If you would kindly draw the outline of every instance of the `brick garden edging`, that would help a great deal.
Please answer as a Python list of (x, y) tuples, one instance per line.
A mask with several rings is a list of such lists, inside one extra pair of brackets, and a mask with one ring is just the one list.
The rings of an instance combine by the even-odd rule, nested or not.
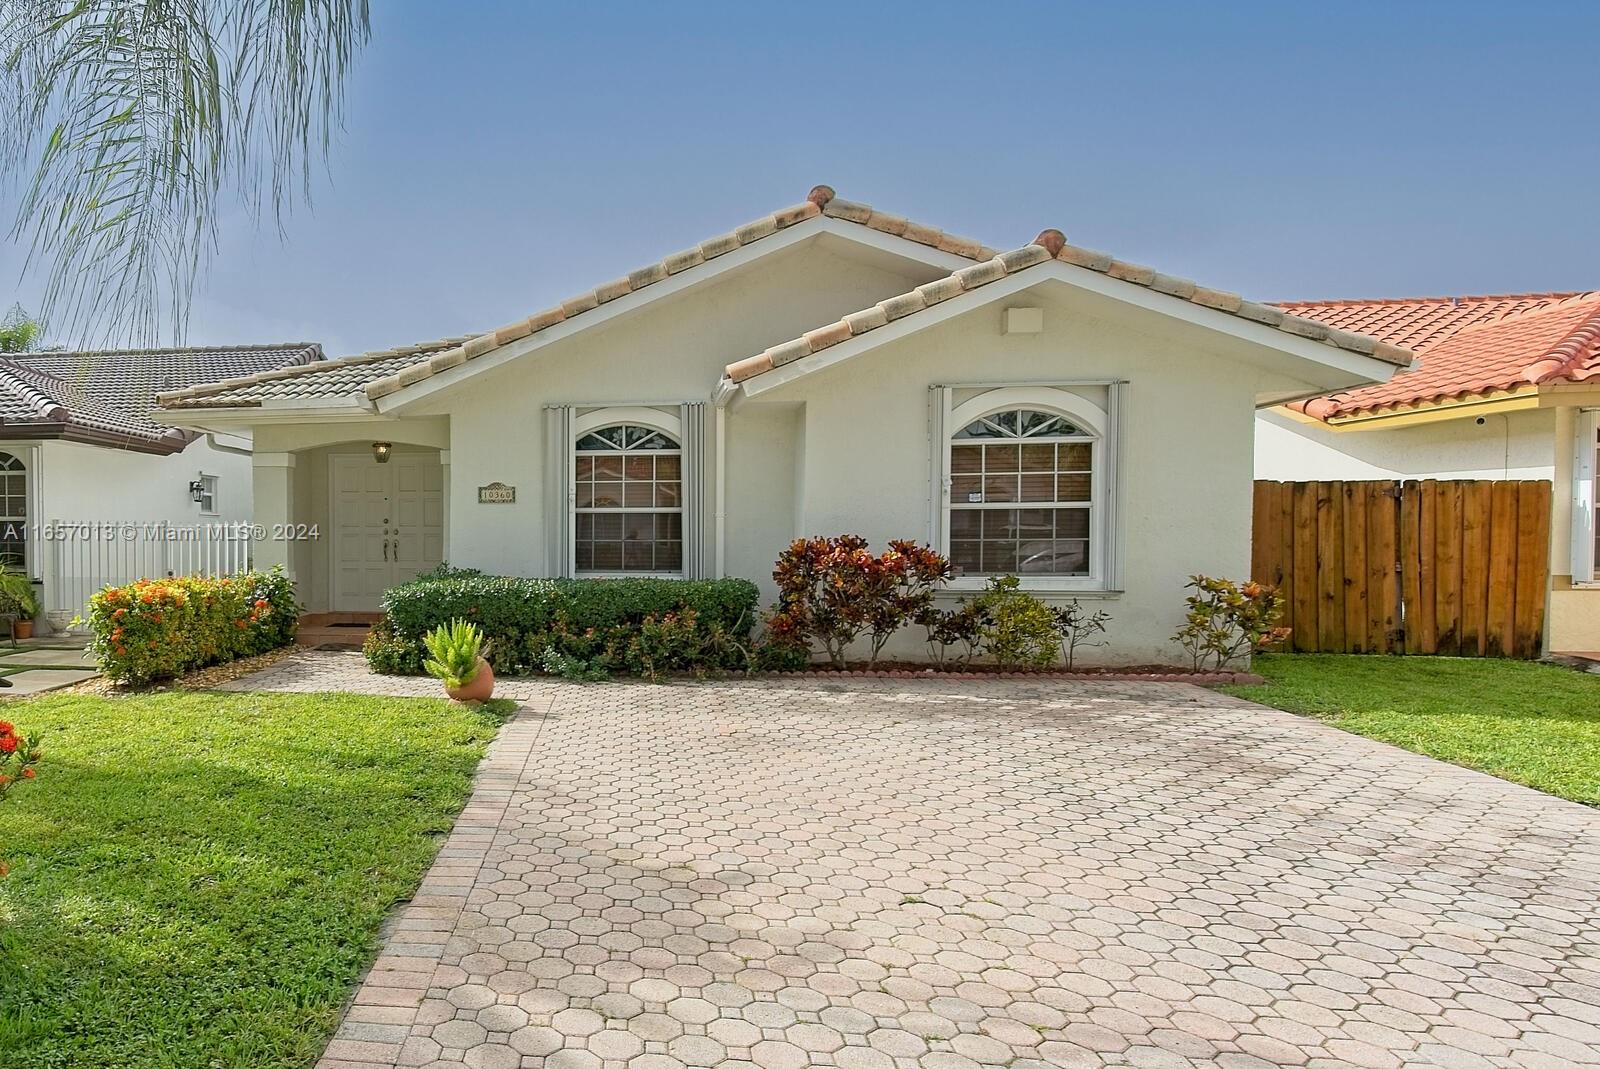
[(524, 713), (505, 721), (475, 773), (472, 793), (412, 898), (397, 907), (385, 929), (382, 949), (348, 1002), (337, 1030), (317, 1064), (318, 1069), (369, 1069), (422, 1063), (431, 1046), (431, 1041), (410, 1039), (412, 1026), (429, 1015), (428, 992), (440, 986), (439, 961), (462, 913), (531, 758), (546, 712), (524, 706)]
[(923, 679), (934, 680), (980, 680), (987, 679), (1098, 682), (1178, 682), (1206, 686), (1229, 685), (1261, 685), (1266, 679), (1254, 673), (1230, 671), (1114, 672), (1073, 672), (1044, 670), (1026, 671), (966, 672), (902, 669), (844, 669), (813, 668), (796, 671), (752, 672), (738, 678), (761, 679), (843, 678)]

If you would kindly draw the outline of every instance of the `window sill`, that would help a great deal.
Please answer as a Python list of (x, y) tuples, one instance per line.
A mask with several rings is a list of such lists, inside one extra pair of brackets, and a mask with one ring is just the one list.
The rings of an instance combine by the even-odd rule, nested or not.
[(659, 578), (670, 579), (685, 579), (685, 572), (639, 571), (575, 571), (572, 578), (585, 579)]

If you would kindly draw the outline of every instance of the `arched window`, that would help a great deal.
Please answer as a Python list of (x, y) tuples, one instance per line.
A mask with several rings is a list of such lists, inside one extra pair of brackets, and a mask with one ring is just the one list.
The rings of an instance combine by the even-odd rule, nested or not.
[(576, 442), (574, 481), (574, 566), (581, 573), (682, 573), (683, 567), (682, 443), (663, 430), (637, 424), (617, 423), (582, 433)]
[(962, 575), (987, 576), (1006, 574), (1075, 577), (1091, 575), (1098, 435), (1074, 417), (1044, 409), (1019, 406), (990, 411), (960, 426), (950, 440), (948, 540), (950, 560)]
[(26, 549), (27, 503), (28, 499), (26, 470), (22, 461), (11, 453), (0, 452), (0, 564), (19, 570), (26, 570)]

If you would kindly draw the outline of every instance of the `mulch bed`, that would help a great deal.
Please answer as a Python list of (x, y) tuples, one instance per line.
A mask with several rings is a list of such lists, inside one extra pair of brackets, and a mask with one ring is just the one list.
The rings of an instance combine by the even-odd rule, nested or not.
[(132, 686), (113, 682), (103, 677), (97, 677), (51, 693), (87, 694), (112, 697), (127, 696), (173, 690), (206, 690), (271, 667), (296, 652), (297, 647), (291, 645), (259, 655), (201, 669), (178, 678), (141, 686)]

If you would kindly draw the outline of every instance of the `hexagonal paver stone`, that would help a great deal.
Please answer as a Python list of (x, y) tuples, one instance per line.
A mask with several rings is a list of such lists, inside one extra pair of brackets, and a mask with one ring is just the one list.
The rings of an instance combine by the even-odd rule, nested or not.
[(717, 1018), (720, 1014), (718, 1007), (703, 999), (683, 997), (672, 1000), (666, 1006), (666, 1012), (675, 1019), (687, 1024), (704, 1025)]
[(528, 1014), (518, 1006), (501, 1004), (487, 1007), (479, 1011), (477, 1017), (478, 1022), (491, 1032), (512, 1032), (526, 1025), (528, 1021)]
[(446, 1000), (456, 1007), (471, 1010), (480, 1010), (497, 1002), (497, 994), (487, 986), (472, 984), (463, 984), (450, 989), (446, 996)]
[(601, 1069), (602, 1063), (600, 1058), (585, 1050), (574, 1048), (565, 1048), (548, 1056), (544, 1061), (544, 1069)]
[(604, 1018), (592, 1010), (580, 1008), (569, 1008), (557, 1012), (551, 1019), (551, 1027), (564, 1035), (574, 1037), (586, 1037), (602, 1030), (605, 1026)]
[(751, 1060), (764, 1069), (805, 1069), (811, 1063), (806, 1051), (790, 1043), (774, 1041), (762, 1041), (751, 1048)]
[(459, 1050), (470, 1048), (484, 1042), (487, 1037), (487, 1031), (477, 1022), (462, 1019), (445, 1022), (433, 1028), (431, 1038), (445, 1048)]
[(510, 1046), (486, 1043), (468, 1050), (463, 1059), (470, 1069), (520, 1069), (522, 1062), (522, 1055)]
[[(586, 687), (547, 679), (505, 680), (506, 691), (528, 701), (494, 741), (472, 801), (352, 1006), (331, 1052), (436, 1069), (558, 1068), (563, 1069), (922, 1069), (1219, 1066), (1578, 1066), (1594, 1063), (1600, 1030), (1593, 947), (1600, 943), (1600, 813), (1292, 716), (1186, 686), (1105, 681), (800, 678)], [(250, 685), (409, 693), (427, 682), (371, 677), (360, 656), (312, 653), (281, 662)]]
[(539, 1026), (528, 1026), (511, 1033), (508, 1043), (521, 1054), (538, 1057), (550, 1054), (562, 1048), (565, 1044), (565, 1037), (554, 1028)]

